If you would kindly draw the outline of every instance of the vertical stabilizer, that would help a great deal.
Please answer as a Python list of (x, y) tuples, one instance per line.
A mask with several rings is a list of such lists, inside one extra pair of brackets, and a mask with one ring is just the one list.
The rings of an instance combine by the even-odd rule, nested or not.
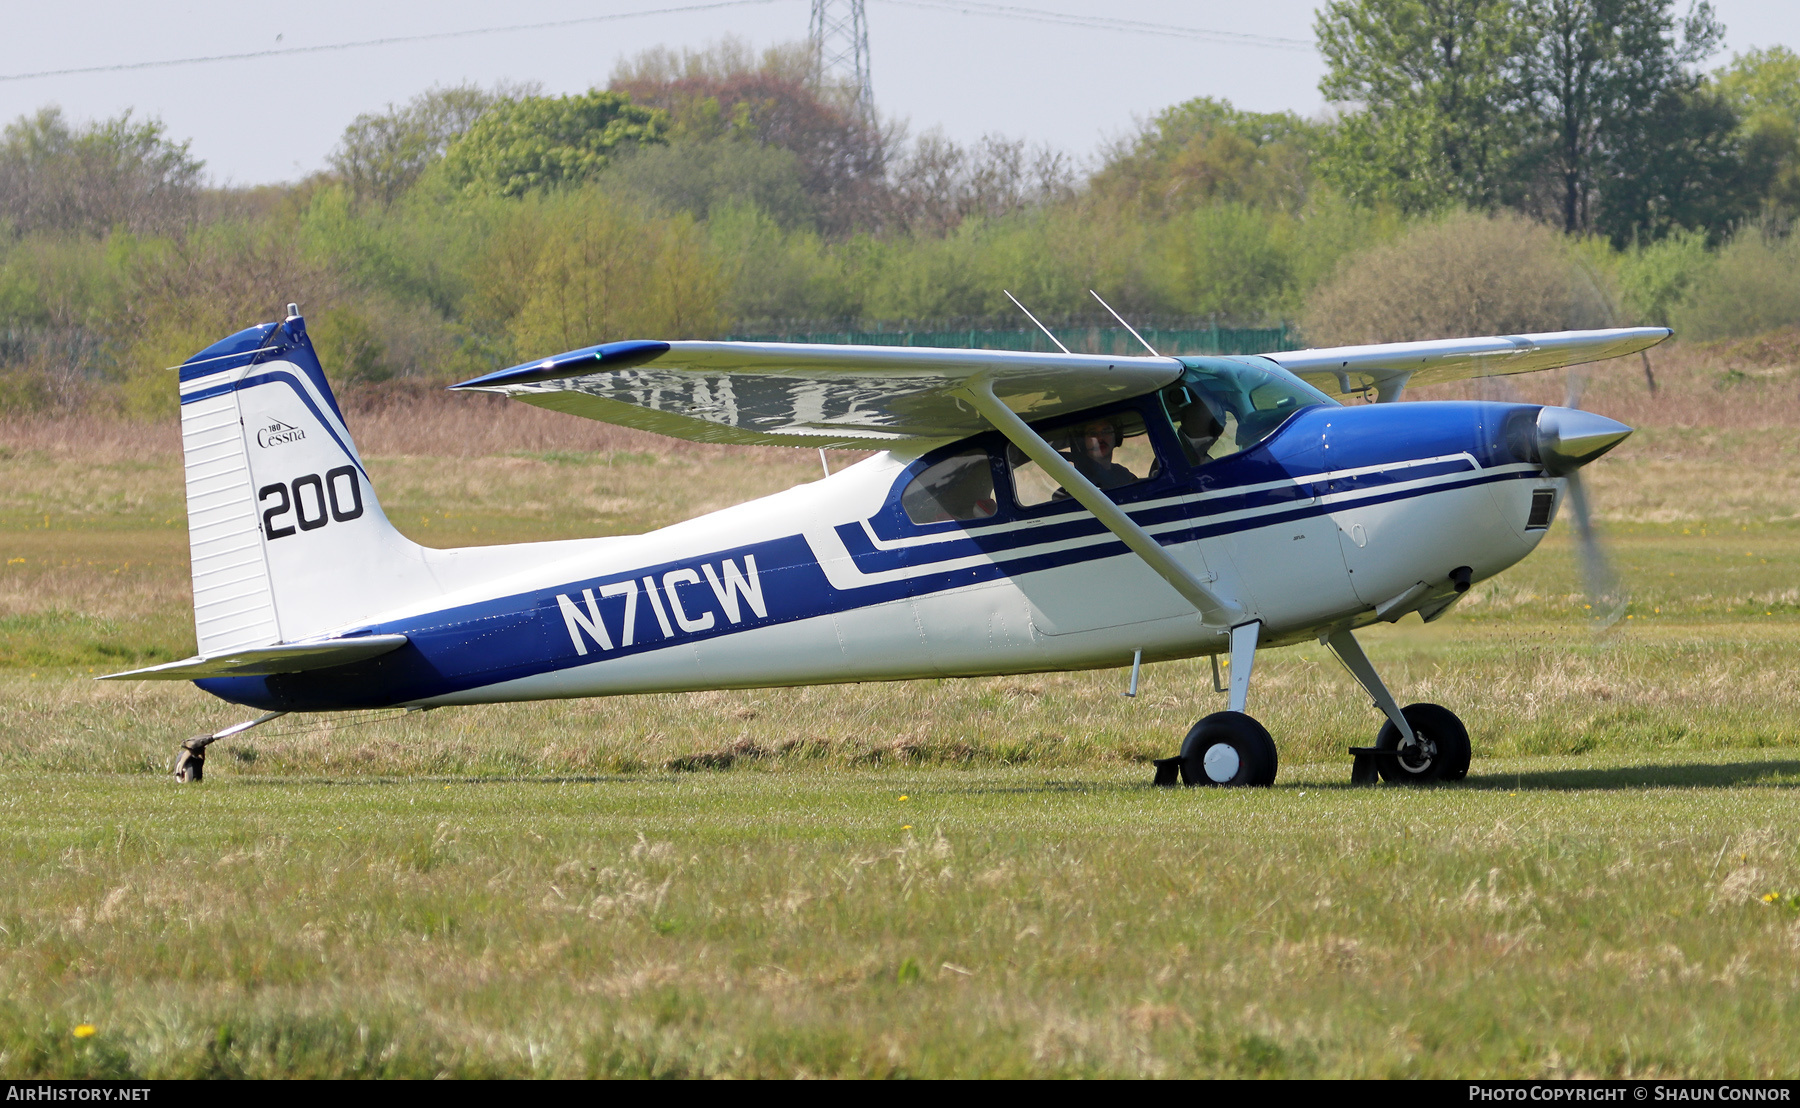
[(287, 319), (246, 329), (197, 354), (179, 368), (197, 638), (201, 656), (311, 638), (400, 604), (440, 592), (419, 547), (398, 533), (385, 517), (297, 312), (291, 308)]

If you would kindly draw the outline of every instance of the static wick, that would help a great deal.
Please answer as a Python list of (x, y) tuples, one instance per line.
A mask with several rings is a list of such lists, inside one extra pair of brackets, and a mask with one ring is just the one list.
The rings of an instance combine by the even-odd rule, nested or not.
[(1136, 697), (1138, 693), (1141, 665), (1142, 648), (1134, 650), (1132, 668), (1127, 691), (1123, 694), (1127, 697)]

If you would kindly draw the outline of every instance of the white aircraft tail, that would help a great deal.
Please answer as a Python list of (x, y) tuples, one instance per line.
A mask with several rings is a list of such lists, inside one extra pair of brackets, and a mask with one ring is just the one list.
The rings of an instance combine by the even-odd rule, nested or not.
[(197, 639), (201, 656), (311, 639), (401, 604), (441, 593), (421, 548), (395, 530), (381, 508), (296, 308), (290, 306), (288, 319), (241, 331), (197, 354), (179, 369)]

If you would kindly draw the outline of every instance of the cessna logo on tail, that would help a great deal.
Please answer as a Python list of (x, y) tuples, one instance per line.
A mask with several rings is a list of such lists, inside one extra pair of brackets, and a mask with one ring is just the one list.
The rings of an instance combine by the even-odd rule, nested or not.
[[(742, 623), (745, 605), (758, 617), (766, 618), (768, 614), (754, 555), (745, 555), (742, 569), (731, 559), (723, 559), (718, 567), (704, 563), (699, 574), (688, 567), (641, 578), (642, 589), (663, 639), (675, 636), (677, 625), (684, 632), (701, 632), (715, 627), (717, 614), (707, 602), (708, 591), (701, 589), (702, 579), (730, 624)], [(629, 647), (635, 644), (638, 621), (639, 580), (627, 580), (600, 587), (598, 600), (594, 588), (581, 589), (581, 605), (568, 595), (557, 594), (557, 603), (577, 655), (586, 656), (590, 639), (603, 650), (614, 650), (614, 641), (601, 614), (599, 599), (624, 597), (619, 646)]]
[(304, 430), (286, 424), (278, 420), (272, 420), (269, 425), (258, 430), (256, 437), (259, 447), (268, 448), (304, 440), (306, 436)]

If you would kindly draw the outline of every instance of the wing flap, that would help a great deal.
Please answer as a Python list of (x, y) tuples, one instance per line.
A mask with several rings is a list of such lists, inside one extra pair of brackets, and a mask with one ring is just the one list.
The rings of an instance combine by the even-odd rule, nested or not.
[(1385, 398), (1390, 389), (1396, 396), (1400, 386), (1419, 386), (1472, 378), (1524, 373), (1610, 359), (1644, 350), (1670, 337), (1668, 328), (1623, 328), (1358, 346), (1261, 354), (1330, 394), (1344, 398), (1373, 390)]
[(407, 644), (407, 635), (389, 634), (247, 648), (135, 670), (100, 676), (97, 680), (127, 679), (136, 680), (192, 680), (200, 678), (235, 676), (264, 676), (329, 668), (380, 656)]

